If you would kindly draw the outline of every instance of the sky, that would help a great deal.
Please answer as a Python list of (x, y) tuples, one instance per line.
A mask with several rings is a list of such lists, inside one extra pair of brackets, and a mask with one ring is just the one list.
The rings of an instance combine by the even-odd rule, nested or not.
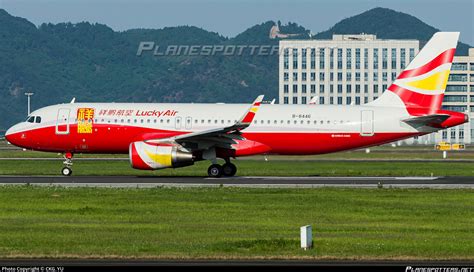
[(474, 46), (474, 0), (397, 0), (323, 0), (319, 1), (301, 0), (194, 0), (139, 0), (135, 1), (129, 0), (0, 0), (0, 6), (12, 15), (25, 18), (37, 25), (42, 23), (77, 22), (87, 21), (105, 24), (117, 31), (121, 31), (134, 28), (162, 28), (167, 26), (190, 25), (201, 27), (207, 30), (217, 32), (227, 37), (231, 37), (254, 25), (270, 20), (286, 22), (295, 22), (309, 29), (314, 33), (326, 30), (340, 20), (358, 14), (375, 7), (384, 7), (407, 13), (416, 17), (428, 24), (444, 31), (461, 31), (460, 40)]

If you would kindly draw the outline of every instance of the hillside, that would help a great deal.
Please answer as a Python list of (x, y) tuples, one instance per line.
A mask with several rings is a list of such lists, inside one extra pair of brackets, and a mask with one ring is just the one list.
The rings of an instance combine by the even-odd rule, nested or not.
[[(168, 45), (278, 45), (278, 39), (270, 40), (268, 34), (274, 22), (269, 21), (251, 27), (234, 37), (228, 38), (214, 32), (192, 26), (167, 27), (162, 29), (134, 29), (118, 33), (104, 24), (77, 23), (43, 24), (38, 27), (23, 18), (15, 17), (0, 8), (0, 99), (2, 103), (0, 110), (0, 130), (4, 129), (26, 117), (26, 102), (25, 91), (33, 91), (32, 105), (33, 109), (51, 104), (68, 102), (75, 96), (77, 101), (121, 102), (249, 102), (261, 92), (269, 99), (278, 97), (278, 56), (250, 56), (246, 54), (239, 56), (153, 56), (151, 52), (139, 56), (135, 55), (140, 41), (153, 41), (163, 49)], [(375, 33), (381, 38), (412, 38), (427, 40), (436, 29), (409, 15), (385, 9), (377, 8), (344, 20), (327, 31), (318, 34), (317, 38), (330, 38), (333, 33)], [(295, 23), (283, 24), (279, 23), (281, 33), (308, 33), (307, 29)], [(396, 26), (404, 22), (404, 31), (398, 31)], [(306, 34), (298, 38), (307, 39)], [(464, 51), (464, 44), (459, 48)]]
[[(385, 8), (375, 8), (352, 17), (342, 20), (326, 31), (318, 33), (314, 38), (321, 39), (331, 39), (332, 34), (346, 34), (363, 33), (376, 34), (378, 39), (417, 39), (421, 41), (428, 41), (434, 33), (439, 31), (441, 31), (423, 22), (417, 18), (411, 15)], [(468, 51), (469, 45), (459, 42), (456, 52), (456, 55), (467, 55)]]

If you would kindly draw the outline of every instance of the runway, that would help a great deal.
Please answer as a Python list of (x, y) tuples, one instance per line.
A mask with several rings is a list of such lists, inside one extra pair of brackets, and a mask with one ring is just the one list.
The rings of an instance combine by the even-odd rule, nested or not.
[(69, 177), (57, 176), (0, 176), (0, 186), (5, 185), (25, 185), (75, 187), (102, 187), (127, 188), (186, 187), (231, 187), (254, 188), (313, 188), (330, 187), (353, 188), (422, 188), (445, 189), (474, 189), (474, 177), (321, 177), (317, 176), (295, 177), (238, 177), (220, 178), (198, 177), (171, 177), (149, 176), (73, 176)]

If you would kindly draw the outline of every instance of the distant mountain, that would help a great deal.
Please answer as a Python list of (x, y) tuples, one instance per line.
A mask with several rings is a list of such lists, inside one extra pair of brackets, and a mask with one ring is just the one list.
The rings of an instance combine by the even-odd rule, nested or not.
[[(163, 50), (169, 45), (278, 45), (278, 39), (269, 39), (269, 32), (276, 22), (269, 21), (251, 27), (234, 37), (227, 38), (217, 33), (191, 26), (166, 27), (162, 29), (134, 29), (118, 33), (104, 24), (76, 23), (43, 24), (38, 27), (23, 18), (15, 17), (0, 8), (0, 102), (0, 130), (4, 129), (26, 117), (26, 99), (24, 92), (33, 90), (32, 105), (33, 109), (56, 103), (66, 103), (76, 96), (76, 101), (123, 102), (250, 102), (259, 94), (265, 94), (267, 99), (278, 98), (278, 55), (263, 56), (244, 54), (240, 56), (154, 56), (150, 51), (140, 56), (135, 55), (140, 41), (152, 41)], [(316, 38), (331, 38), (332, 34), (359, 33), (374, 33), (380, 38), (408, 38), (427, 40), (437, 30), (412, 16), (382, 8), (376, 8), (342, 21), (326, 31), (317, 34)], [(295, 23), (282, 24), (278, 22), (280, 33), (298, 33), (297, 39), (309, 39), (308, 30)], [(459, 48), (461, 53), (467, 52), (466, 45), (462, 43)]]
[[(404, 13), (385, 8), (378, 7), (349, 18), (342, 20), (329, 29), (319, 33), (314, 38), (321, 39), (331, 39), (332, 34), (356, 34), (361, 33), (376, 34), (378, 39), (416, 39), (422, 41), (422, 43), (428, 41), (434, 33), (440, 31), (440, 30), (428, 25), (415, 17)], [(456, 52), (456, 55), (467, 55), (468, 51), (469, 45), (459, 42)]]

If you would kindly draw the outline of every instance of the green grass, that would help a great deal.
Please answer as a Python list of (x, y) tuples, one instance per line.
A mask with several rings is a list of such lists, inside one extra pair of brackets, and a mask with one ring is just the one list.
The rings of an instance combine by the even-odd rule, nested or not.
[[(355, 162), (333, 161), (270, 161), (266, 162), (262, 160), (235, 160), (238, 170), (238, 175), (243, 176), (432, 176), (474, 176), (474, 164), (469, 162), (399, 162), (395, 161), (383, 162)], [(193, 166), (175, 169), (165, 169), (154, 171), (133, 170), (128, 161), (75, 161), (73, 168), (73, 175), (136, 175), (173, 176), (206, 176), (209, 163), (205, 161), (197, 163)], [(0, 160), (0, 175), (59, 175), (62, 165), (62, 161), (29, 160), (25, 161)]]
[[(240, 188), (150, 189), (128, 189), (70, 188), (23, 186), (0, 187), (0, 258), (41, 257), (56, 258), (73, 257), (82, 258), (91, 257), (162, 258), (286, 258), (345, 259), (459, 259), (474, 260), (474, 192), (469, 190), (387, 189), (244, 189)], [(308, 251), (299, 250), (299, 227), (307, 224), (313, 225), (315, 249)]]

